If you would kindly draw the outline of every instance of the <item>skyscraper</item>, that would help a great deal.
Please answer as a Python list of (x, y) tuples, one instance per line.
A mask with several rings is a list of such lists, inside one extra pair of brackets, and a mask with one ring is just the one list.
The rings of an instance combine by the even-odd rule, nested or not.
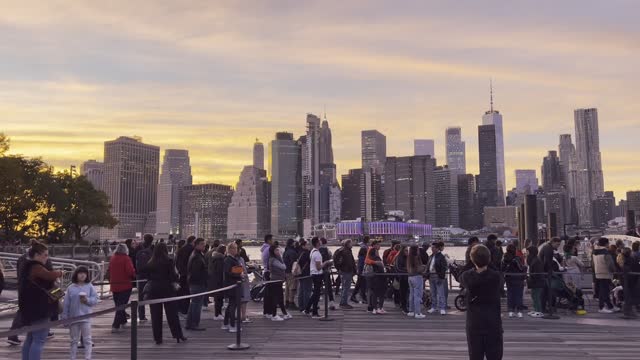
[(337, 182), (337, 176), (336, 165), (334, 161), (332, 145), (332, 133), (325, 115), (319, 134), (319, 163), (320, 169), (319, 182), (320, 186), (319, 199), (319, 211), (318, 222), (312, 224), (332, 222), (336, 218), (340, 219), (339, 210), (339, 186)]
[(384, 170), (386, 159), (386, 137), (376, 130), (366, 130), (361, 133), (362, 160), (361, 195), (361, 216), (367, 221), (373, 221), (381, 219), (384, 215), (384, 195), (383, 191), (384, 175)]
[(261, 239), (270, 232), (271, 219), (270, 212), (271, 207), (270, 198), (270, 184), (267, 179), (265, 170), (259, 169), (253, 166), (245, 166), (241, 174), (235, 190), (228, 208), (227, 235), (230, 238), (241, 238), (257, 240)]
[(362, 169), (350, 169), (348, 174), (342, 175), (341, 212), (342, 210), (341, 218), (344, 220), (355, 220), (361, 217), (361, 181), (363, 172)]
[(613, 191), (605, 191), (605, 194), (596, 198), (592, 203), (593, 209), (593, 226), (599, 226), (605, 229), (608, 221), (615, 218), (615, 208), (616, 204), (614, 195)]
[(183, 187), (192, 184), (192, 179), (190, 161), (188, 150), (166, 149), (164, 155), (161, 174), (158, 188), (156, 218), (156, 233), (161, 236), (182, 234), (179, 227), (180, 217), (180, 193)]
[(276, 134), (276, 139), (271, 142), (270, 155), (271, 153), (270, 169), (272, 185), (271, 186), (272, 191), (271, 198), (271, 230), (274, 236), (279, 237), (291, 237), (301, 233), (301, 219), (298, 210), (300, 207), (300, 177), (301, 169), (300, 152), (301, 150), (299, 145), (293, 138), (293, 134), (284, 132), (280, 132)]
[(576, 198), (578, 216), (580, 225), (592, 225), (592, 201), (598, 197), (604, 195), (604, 184), (599, 143), (598, 116), (597, 109), (593, 108), (587, 109), (578, 109), (574, 111), (574, 116), (576, 139), (577, 183)]
[(385, 166), (385, 209), (387, 212), (392, 211), (402, 211), (407, 219), (414, 219), (429, 224), (435, 224), (435, 208), (434, 177), (433, 173), (435, 166), (435, 160), (429, 156), (410, 156), (408, 157), (388, 157)]
[(157, 205), (157, 194), (159, 171), (159, 147), (142, 143), (140, 138), (121, 137), (104, 143), (104, 162), (105, 172), (104, 183), (105, 191), (112, 206), (112, 213), (119, 223), (112, 229), (101, 228), (101, 239), (119, 239), (135, 237), (137, 233), (142, 233), (151, 212), (155, 212)]
[(474, 230), (482, 227), (482, 221), (478, 207), (475, 179), (474, 175), (470, 174), (458, 174), (458, 203), (460, 227), (467, 230)]
[(301, 152), (302, 172), (302, 200), (303, 232), (304, 236), (310, 236), (313, 225), (319, 223), (320, 217), (320, 133), (320, 118), (312, 114), (307, 114), (307, 127), (306, 136), (300, 138), (302, 148)]
[(430, 156), (431, 158), (435, 158), (435, 145), (433, 139), (414, 139), (414, 156)]
[(376, 130), (364, 130), (361, 134), (362, 170), (373, 169), (376, 174), (383, 174), (386, 160), (386, 136)]
[(479, 174), (477, 183), (479, 204), (481, 211), (484, 207), (493, 206), (498, 206), (502, 203), (499, 200), (500, 196), (497, 176), (498, 174), (497, 167), (496, 144), (496, 136), (495, 125), (481, 125), (478, 127), (479, 161)]
[(528, 194), (533, 194), (538, 188), (538, 179), (536, 175), (536, 170), (530, 169), (515, 169), (516, 187), (516, 193), (527, 195)]
[(257, 139), (256, 140), (255, 144), (254, 142), (253, 151), (253, 166), (259, 169), (265, 170), (264, 161), (264, 144)]
[(458, 227), (460, 224), (459, 217), (458, 174), (456, 170), (452, 170), (445, 166), (437, 166), (433, 172), (434, 182), (435, 214), (435, 226), (440, 227), (447, 227), (451, 226)]
[(181, 233), (197, 236), (209, 240), (226, 239), (227, 232), (228, 209), (233, 193), (232, 186), (215, 184), (199, 184), (197, 185), (189, 185), (182, 188), (180, 203), (180, 225)]
[(104, 163), (93, 160), (89, 160), (82, 163), (80, 168), (81, 174), (87, 178), (89, 182), (93, 185), (95, 189), (100, 190), (104, 190)]
[(461, 134), (461, 127), (450, 127), (446, 129), (445, 137), (446, 139), (446, 160), (449, 169), (455, 171), (459, 174), (466, 174), (466, 146), (464, 141), (462, 141)]
[(561, 134), (559, 144), (559, 155), (563, 181), (567, 190), (566, 203), (565, 222), (576, 224), (578, 223), (578, 217), (576, 205), (577, 173), (577, 166), (575, 148), (572, 142), (570, 134)]
[(497, 206), (505, 206), (506, 190), (506, 180), (505, 169), (504, 150), (503, 119), (499, 111), (493, 109), (493, 98), (492, 85), (490, 88), (490, 110), (485, 112), (482, 118), (482, 125), (494, 125), (495, 138), (496, 176), (498, 186), (497, 190), (498, 194), (497, 197), (498, 199)]
[(541, 169), (542, 175), (542, 185), (545, 192), (558, 191), (564, 190), (566, 189), (565, 185), (563, 181), (563, 176), (561, 163), (556, 151), (549, 151), (548, 156), (544, 157), (543, 162)]

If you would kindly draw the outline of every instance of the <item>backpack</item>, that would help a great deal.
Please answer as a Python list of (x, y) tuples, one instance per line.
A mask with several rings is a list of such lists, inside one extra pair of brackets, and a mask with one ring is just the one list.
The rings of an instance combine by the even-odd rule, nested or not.
[(340, 247), (342, 248), (337, 249), (333, 256), (334, 265), (337, 270), (341, 270), (343, 263), (343, 252), (344, 248)]

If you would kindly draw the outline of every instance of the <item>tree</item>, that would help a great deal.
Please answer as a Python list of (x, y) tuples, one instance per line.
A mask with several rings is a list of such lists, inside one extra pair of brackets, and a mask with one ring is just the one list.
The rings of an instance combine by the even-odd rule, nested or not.
[(65, 237), (68, 238), (73, 235), (75, 243), (81, 241), (91, 228), (98, 226), (112, 228), (117, 224), (117, 220), (111, 215), (111, 207), (109, 203), (107, 195), (102, 191), (96, 190), (85, 176), (72, 177), (69, 173), (59, 174), (60, 180), (65, 190), (67, 202), (61, 212), (62, 216), (60, 220), (62, 226), (67, 233)]
[(0, 133), (0, 156), (2, 156), (9, 150), (10, 146), (10, 141), (8, 137), (3, 133)]

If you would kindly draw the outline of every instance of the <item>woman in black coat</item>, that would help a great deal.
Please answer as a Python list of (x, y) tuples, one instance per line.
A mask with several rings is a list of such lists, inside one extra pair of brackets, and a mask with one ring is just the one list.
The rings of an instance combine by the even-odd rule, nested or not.
[[(234, 243), (230, 243), (227, 249), (227, 255), (224, 260), (224, 287), (233, 285), (242, 280), (243, 276), (242, 268), (238, 259), (238, 246)], [(237, 288), (233, 288), (229, 290), (225, 294), (229, 301), (225, 314), (222, 329), (233, 333), (237, 332), (236, 321), (241, 321), (241, 319), (236, 319), (236, 310), (240, 300), (237, 295)]]
[[(174, 261), (169, 257), (166, 244), (162, 243), (157, 243), (154, 248), (152, 257), (144, 270), (148, 275), (148, 281), (145, 287), (144, 300), (150, 300), (177, 296), (177, 286), (179, 279), (176, 270)], [(157, 345), (162, 344), (162, 312), (163, 306), (172, 335), (179, 343), (187, 340), (183, 335), (181, 326), (178, 315), (177, 303), (175, 301), (150, 305), (151, 319), (154, 339)]]
[[(226, 251), (226, 245), (221, 245), (211, 252), (208, 262), (208, 286), (209, 290), (216, 290), (224, 287), (224, 262)], [(214, 293), (213, 295), (215, 303), (215, 307), (214, 320), (223, 320), (222, 310), (224, 301), (224, 293)]]

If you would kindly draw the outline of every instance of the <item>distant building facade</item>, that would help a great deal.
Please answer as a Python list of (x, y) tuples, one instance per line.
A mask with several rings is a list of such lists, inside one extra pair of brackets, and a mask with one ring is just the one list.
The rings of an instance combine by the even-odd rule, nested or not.
[(204, 238), (210, 240), (220, 239), (222, 240), (227, 238), (227, 231), (228, 209), (233, 193), (232, 187), (227, 185), (213, 184), (200, 184), (186, 186), (182, 188), (181, 194), (180, 227), (184, 235), (188, 236), (192, 235)]
[(177, 235), (182, 235), (179, 228), (180, 218), (180, 194), (183, 187), (192, 184), (192, 178), (189, 154), (188, 150), (168, 149), (165, 152), (158, 187), (156, 218), (156, 232), (158, 236)]
[(242, 172), (228, 207), (227, 238), (236, 238), (256, 240), (261, 239), (270, 232), (271, 219), (270, 212), (271, 208), (270, 195), (270, 184), (267, 179), (265, 170), (259, 169), (253, 166), (245, 166)]

